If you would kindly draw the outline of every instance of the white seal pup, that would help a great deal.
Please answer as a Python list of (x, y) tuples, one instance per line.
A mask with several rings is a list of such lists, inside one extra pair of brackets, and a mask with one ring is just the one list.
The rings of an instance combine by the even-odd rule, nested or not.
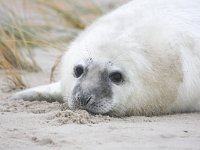
[(62, 99), (67, 102), (70, 109), (84, 109), (92, 113), (101, 114), (113, 114), (118, 116), (129, 115), (158, 115), (171, 113), (200, 111), (200, 0), (134, 0), (110, 13), (100, 18), (79, 35), (71, 44), (62, 59), (61, 78), (59, 82), (26, 90), (14, 95), (14, 99), (36, 100), (45, 99), (49, 101)]

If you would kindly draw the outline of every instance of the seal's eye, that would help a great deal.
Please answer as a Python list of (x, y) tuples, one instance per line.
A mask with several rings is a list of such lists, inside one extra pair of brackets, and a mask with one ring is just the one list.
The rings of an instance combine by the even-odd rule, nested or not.
[(74, 74), (76, 78), (78, 78), (83, 74), (84, 70), (82, 66), (80, 65), (79, 65), (75, 67), (74, 70)]
[(110, 74), (109, 77), (112, 82), (120, 84), (118, 83), (121, 83), (123, 81), (123, 77), (121, 73), (119, 72), (114, 72)]

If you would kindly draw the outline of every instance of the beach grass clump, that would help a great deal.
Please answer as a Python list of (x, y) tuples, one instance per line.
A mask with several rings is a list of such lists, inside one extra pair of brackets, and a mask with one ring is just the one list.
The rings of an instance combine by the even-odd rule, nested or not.
[[(25, 0), (11, 1), (14, 3), (10, 6), (10, 1), (0, 0), (0, 69), (5, 71), (8, 76), (9, 82), (11, 81), (16, 88), (25, 88), (26, 84), (23, 80), (22, 72), (26, 71), (31, 72), (36, 72), (41, 70), (39, 65), (36, 62), (34, 58), (34, 48), (38, 47), (42, 49), (45, 47), (57, 49), (63, 51), (68, 43), (82, 30), (96, 18), (102, 14), (101, 10), (95, 4), (92, 0), (87, 0), (83, 1), (77, 0), (78, 1), (70, 0), (31, 0), (27, 1)], [(54, 71), (59, 61), (57, 60), (51, 71)]]

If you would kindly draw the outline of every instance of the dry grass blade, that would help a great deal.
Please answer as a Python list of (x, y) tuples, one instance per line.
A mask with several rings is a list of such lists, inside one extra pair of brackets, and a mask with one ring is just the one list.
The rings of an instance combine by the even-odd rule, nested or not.
[(14, 70), (10, 70), (6, 73), (8, 74), (7, 81), (7, 85), (8, 85), (10, 90), (23, 89), (27, 88), (28, 86), (26, 82), (24, 80), (22, 75), (18, 72), (12, 71)]
[[(102, 14), (101, 10), (90, 0), (80, 1), (81, 0), (76, 1), (70, 0), (61, 0), (57, 1), (49, 0), (37, 0), (38, 2), (38, 3), (47, 8), (47, 12), (51, 14), (55, 14), (64, 22), (65, 26), (79, 29), (83, 29), (89, 24), (96, 18)], [(50, 13), (53, 11), (55, 13)]]
[(75, 12), (69, 11), (67, 11), (61, 7), (60, 8), (60, 4), (58, 3), (54, 3), (47, 1), (42, 1), (43, 4), (52, 10), (53, 10), (66, 21), (68, 22), (66, 23), (70, 23), (73, 27), (81, 29), (85, 28), (85, 26), (78, 16), (74, 14), (76, 13)]
[(54, 80), (55, 72), (57, 68), (61, 62), (62, 55), (60, 56), (56, 59), (56, 61), (51, 69), (50, 80), (50, 82), (53, 82)]

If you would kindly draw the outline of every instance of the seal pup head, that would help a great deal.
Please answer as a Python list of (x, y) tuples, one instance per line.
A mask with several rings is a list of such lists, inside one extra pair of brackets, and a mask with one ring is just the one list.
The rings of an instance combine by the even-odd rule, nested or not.
[(118, 109), (120, 108), (115, 109), (115, 107), (119, 107), (119, 102), (116, 103), (117, 100), (123, 98), (119, 95), (124, 95), (120, 92), (122, 92), (127, 79), (125, 75), (125, 73), (123, 69), (114, 65), (111, 61), (103, 59), (99, 60), (91, 58), (86, 58), (88, 59), (83, 59), (83, 60), (74, 64), (72, 69), (71, 70), (73, 83), (71, 83), (71, 89), (68, 98), (68, 104), (71, 110), (72, 109), (83, 109), (88, 111), (89, 112), (97, 114), (107, 114), (107, 113), (111, 114), (116, 115), (120, 114), (121, 116), (123, 114), (123, 109)]

